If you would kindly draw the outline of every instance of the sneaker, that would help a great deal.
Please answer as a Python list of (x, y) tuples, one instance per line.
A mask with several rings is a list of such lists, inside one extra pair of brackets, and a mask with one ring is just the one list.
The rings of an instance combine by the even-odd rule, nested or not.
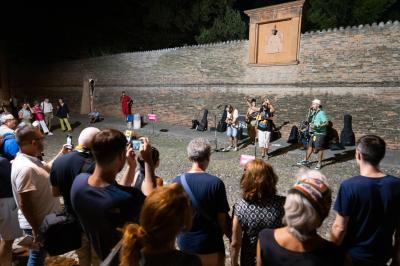
[(304, 160), (297, 162), (297, 165), (304, 165), (302, 166), (307, 165), (309, 164), (309, 161), (307, 160)]
[(50, 136), (54, 134), (52, 132), (48, 132), (47, 135), (51, 135)]
[(238, 147), (236, 147), (235, 146), (234, 151), (238, 151)]
[(228, 147), (222, 149), (222, 151), (226, 152), (227, 151), (231, 150), (233, 147), (232, 146), (228, 146)]
[(319, 162), (315, 167), (314, 169), (316, 170), (320, 170), (322, 167), (322, 166)]

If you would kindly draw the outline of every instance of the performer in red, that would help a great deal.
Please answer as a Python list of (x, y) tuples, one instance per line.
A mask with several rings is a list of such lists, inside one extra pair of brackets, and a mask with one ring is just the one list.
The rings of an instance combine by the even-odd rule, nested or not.
[(126, 120), (128, 115), (131, 114), (131, 105), (132, 99), (124, 93), (126, 92), (124, 91), (122, 91), (122, 94), (120, 98), (121, 108)]

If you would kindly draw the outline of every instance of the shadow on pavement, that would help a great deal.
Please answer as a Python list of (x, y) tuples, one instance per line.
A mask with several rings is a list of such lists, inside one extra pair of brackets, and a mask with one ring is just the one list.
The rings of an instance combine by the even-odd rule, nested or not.
[(323, 164), (325, 166), (332, 165), (336, 163), (340, 163), (355, 159), (355, 149), (351, 149), (353, 150), (347, 150), (340, 153), (338, 153), (334, 154), (334, 157), (327, 158), (322, 161), (324, 162), (328, 162)]
[(270, 156), (272, 157), (282, 155), (294, 150), (295, 150), (301, 147), (301, 144), (295, 143), (296, 144), (291, 144), (288, 146), (277, 149), (269, 153)]

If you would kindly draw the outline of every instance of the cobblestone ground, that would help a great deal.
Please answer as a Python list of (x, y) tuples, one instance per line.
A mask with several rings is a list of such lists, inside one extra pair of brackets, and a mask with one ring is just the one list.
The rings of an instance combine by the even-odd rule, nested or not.
[[(152, 134), (152, 127), (149, 125), (138, 132), (149, 137), (152, 144), (160, 150), (161, 161), (160, 166), (155, 172), (165, 180), (168, 180), (188, 169), (190, 165), (186, 158), (185, 149), (190, 139), (199, 136), (203, 136), (213, 141), (215, 137), (214, 132), (209, 132), (203, 133), (177, 127), (162, 125), (157, 125), (154, 134)], [(240, 196), (239, 182), (243, 169), (239, 164), (239, 158), (240, 154), (254, 154), (254, 145), (241, 148), (238, 152), (213, 152), (208, 172), (218, 176), (225, 182), (229, 203), (231, 206), (237, 201)], [(279, 176), (278, 189), (278, 193), (284, 195), (294, 182), (294, 177), (299, 168), (294, 164), (304, 156), (304, 152), (294, 147), (287, 147), (283, 139), (272, 143), (272, 153), (276, 155), (272, 157), (268, 160), (273, 166)], [(358, 173), (354, 158), (354, 151), (350, 150), (334, 154), (330, 153), (326, 156), (325, 166), (322, 168), (322, 172), (326, 175), (333, 190), (333, 197), (335, 198), (340, 183), (345, 179)], [(66, 134), (58, 130), (53, 130), (54, 136), (46, 137), (46, 147), (45, 154), (47, 160), (55, 155), (61, 146), (65, 141)], [(73, 265), (77, 263), (75, 254), (72, 252), (63, 256), (53, 257), (49, 257), (46, 262), (46, 265)], [(95, 125), (100, 128), (112, 127), (120, 130), (124, 130), (124, 124), (117, 120), (107, 120)], [(321, 235), (328, 237), (328, 231), (333, 221), (334, 213), (332, 210), (320, 230)], [(384, 166), (383, 170), (391, 174), (400, 176), (400, 165), (392, 165)], [(80, 131), (88, 124), (80, 125), (73, 131), (74, 142), (75, 144)], [(217, 133), (218, 146), (226, 145), (226, 139), (223, 134)], [(158, 130), (164, 126), (170, 130), (164, 134)], [(229, 262), (229, 253), (227, 249), (226, 253), (228, 257), (227, 266)], [(83, 121), (84, 117), (79, 119)]]

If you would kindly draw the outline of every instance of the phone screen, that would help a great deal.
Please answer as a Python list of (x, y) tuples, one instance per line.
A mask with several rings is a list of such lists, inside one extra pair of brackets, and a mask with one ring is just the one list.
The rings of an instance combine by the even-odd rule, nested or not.
[(67, 137), (66, 144), (71, 145), (72, 145), (72, 136), (68, 135)]

